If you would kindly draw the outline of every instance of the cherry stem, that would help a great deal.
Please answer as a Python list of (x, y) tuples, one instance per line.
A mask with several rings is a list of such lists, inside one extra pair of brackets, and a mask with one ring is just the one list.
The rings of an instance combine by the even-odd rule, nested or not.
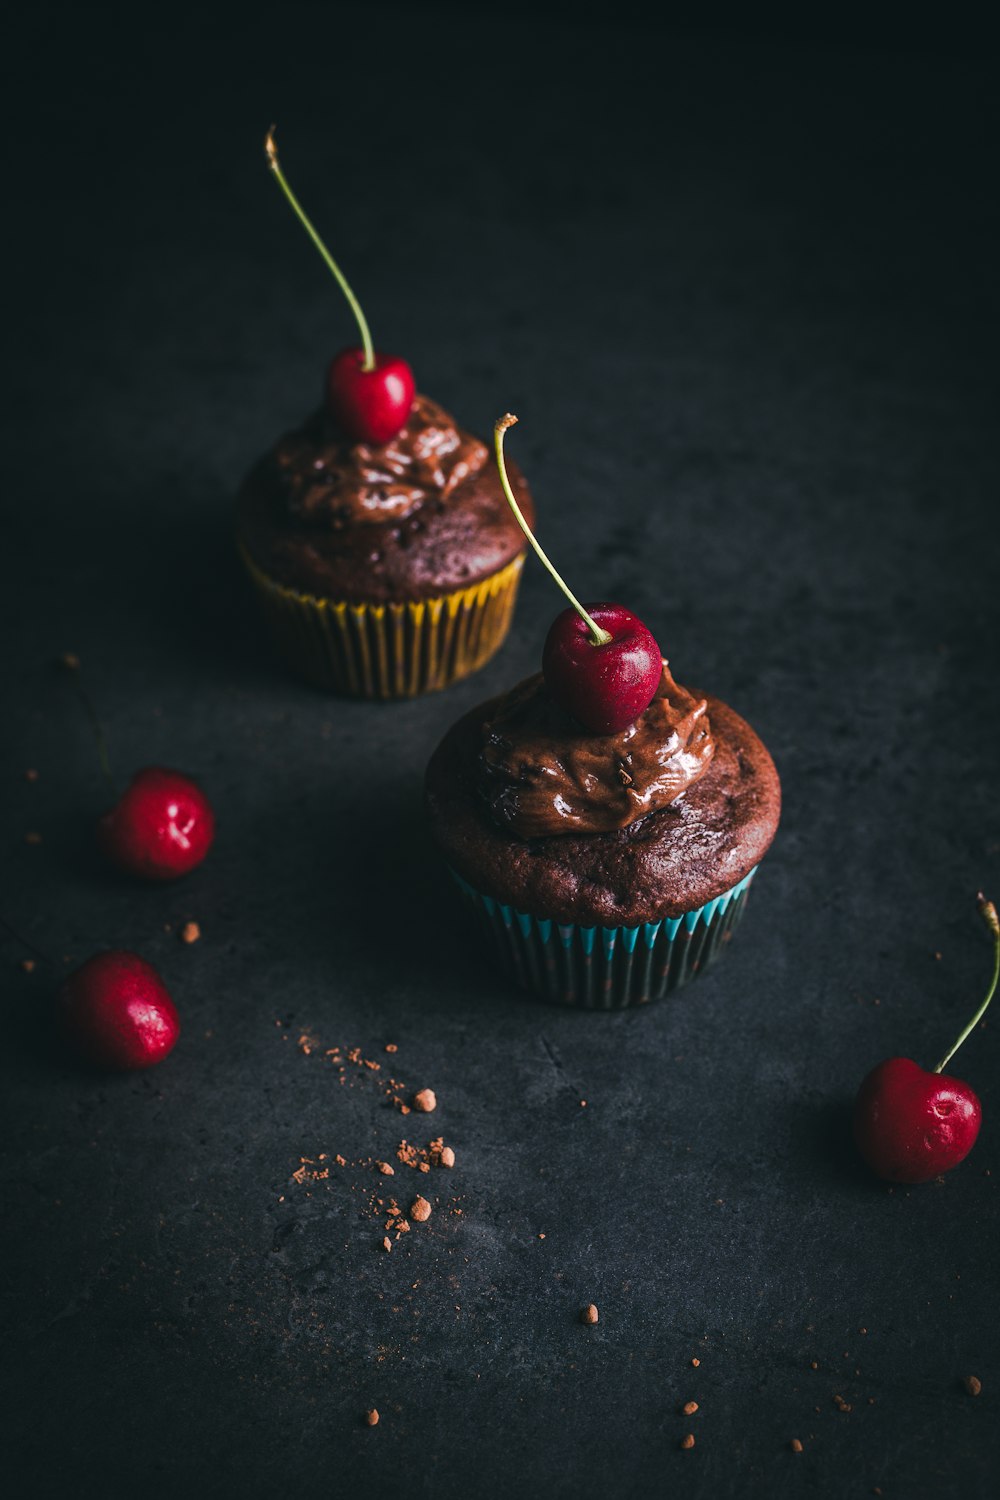
[(265, 140), (265, 150), (270, 167), (284, 194), (327, 266), (334, 276), (351, 308), (359, 328), (364, 350), (363, 370), (369, 372), (375, 369), (375, 355), (370, 331), (362, 309), (345, 277), (295, 196), (280, 166), (274, 135), (275, 126), (271, 126)]
[(85, 689), (80, 678), (80, 660), (71, 653), (65, 653), (61, 659), (61, 664), (72, 674), (77, 694), (88, 718), (96, 741), (100, 766), (113, 795), (117, 800), (118, 790), (112, 774), (105, 730), (92, 701)]
[(506, 470), (504, 456), (504, 438), (506, 431), (519, 420), (509, 412), (495, 423), (495, 447), (500, 479), (508, 503), (522, 531), (542, 563), (572, 606), (588, 627), (594, 645), (607, 645), (614, 639), (611, 634), (599, 626), (572, 592), (552, 564), (528, 525), (513, 494)]
[(994, 966), (992, 979), (984, 999), (979, 1008), (951, 1048), (932, 1071), (940, 1074), (951, 1059), (980, 1023), (993, 997), (1000, 979), (1000, 922), (995, 905), (979, 892), (978, 901), (980, 913), (993, 934), (994, 944)]
[(13, 938), (37, 958), (46, 963), (52, 962), (49, 956), (36, 947), (0, 915), (0, 926)]

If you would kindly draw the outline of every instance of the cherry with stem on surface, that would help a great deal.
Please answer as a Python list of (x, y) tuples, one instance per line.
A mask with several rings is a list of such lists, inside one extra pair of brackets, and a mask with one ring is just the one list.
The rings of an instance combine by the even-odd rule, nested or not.
[(552, 698), (585, 727), (603, 735), (615, 734), (628, 727), (650, 706), (662, 677), (663, 657), (651, 632), (632, 612), (617, 604), (597, 603), (584, 606), (570, 590), (541, 547), (527, 523), (510, 487), (504, 459), (504, 435), (519, 419), (508, 413), (496, 422), (494, 432), (497, 465), (504, 494), (518, 524), (537, 555), (572, 607), (557, 616), (549, 630), (543, 650), (543, 675)]
[(343, 292), (358, 325), (363, 346), (344, 349), (334, 357), (327, 371), (326, 402), (328, 413), (350, 438), (358, 442), (381, 446), (391, 441), (403, 428), (411, 410), (415, 392), (415, 380), (410, 366), (399, 357), (375, 351), (367, 321), (360, 305), (346, 278), (303, 209), (285, 177), (280, 164), (272, 126), (265, 139), (265, 151), (270, 168), (287, 200)]
[(150, 881), (169, 881), (187, 874), (203, 862), (215, 837), (215, 816), (209, 800), (198, 785), (178, 771), (162, 767), (146, 767), (137, 771), (123, 794), (119, 794), (112, 776), (104, 727), (80, 678), (80, 663), (78, 657), (68, 653), (62, 657), (62, 665), (72, 674), (76, 690), (90, 721), (97, 743), (101, 766), (116, 801), (98, 822), (97, 841), (104, 854), (123, 871)]
[(977, 899), (980, 913), (994, 939), (994, 964), (991, 982), (979, 1008), (952, 1046), (930, 1072), (906, 1057), (893, 1057), (882, 1062), (865, 1077), (856, 1096), (853, 1119), (854, 1139), (863, 1158), (879, 1177), (896, 1183), (917, 1183), (932, 1180), (962, 1162), (974, 1145), (981, 1127), (982, 1109), (976, 1093), (962, 1080), (944, 1073), (944, 1068), (982, 1020), (1000, 981), (1000, 922), (995, 905), (980, 893)]

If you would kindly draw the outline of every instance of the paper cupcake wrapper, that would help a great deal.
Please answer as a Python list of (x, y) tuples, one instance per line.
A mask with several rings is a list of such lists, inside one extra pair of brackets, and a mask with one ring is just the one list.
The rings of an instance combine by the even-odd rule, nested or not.
[(701, 974), (723, 952), (743, 914), (756, 867), (743, 880), (714, 900), (680, 917), (636, 926), (605, 927), (555, 923), (517, 910), (477, 891), (452, 869), (451, 873), (480, 926), (488, 935), (505, 969), (530, 993), (549, 1002), (590, 1009), (621, 1009), (661, 998)]
[(477, 670), (499, 649), (509, 629), (524, 560), (522, 555), (477, 584), (437, 597), (414, 602), (358, 604), (321, 599), (294, 591), (268, 578), (241, 547), (240, 552), (287, 664), (319, 686), (350, 695), (386, 699), (410, 697), (443, 688)]

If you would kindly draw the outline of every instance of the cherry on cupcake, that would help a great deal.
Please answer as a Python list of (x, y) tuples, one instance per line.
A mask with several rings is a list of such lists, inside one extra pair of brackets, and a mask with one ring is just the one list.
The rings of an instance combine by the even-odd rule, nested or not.
[(93, 729), (103, 774), (116, 797), (115, 805), (98, 821), (97, 836), (99, 847), (112, 863), (125, 872), (152, 881), (169, 881), (187, 874), (203, 861), (214, 840), (216, 818), (206, 794), (188, 777), (178, 771), (161, 767), (148, 767), (137, 770), (125, 792), (119, 797), (111, 771), (104, 727), (80, 678), (80, 661), (75, 655), (65, 654), (61, 664), (72, 674), (77, 692)]
[(286, 198), (339, 285), (354, 315), (362, 340), (362, 346), (346, 348), (335, 356), (328, 369), (325, 397), (328, 414), (347, 436), (358, 442), (382, 446), (391, 441), (403, 428), (411, 410), (415, 393), (415, 380), (410, 366), (400, 357), (377, 352), (374, 348), (366, 318), (348, 282), (296, 198), (281, 169), (272, 127), (265, 140), (265, 150), (270, 167)]
[(976, 1093), (964, 1081), (944, 1073), (944, 1068), (981, 1020), (994, 995), (1000, 975), (1000, 923), (995, 906), (979, 894), (979, 909), (994, 938), (994, 972), (984, 1001), (956, 1041), (933, 1070), (926, 1070), (907, 1057), (894, 1057), (881, 1062), (864, 1079), (856, 1097), (853, 1119), (854, 1139), (863, 1158), (879, 1178), (898, 1183), (919, 1183), (936, 1178), (959, 1164), (973, 1148), (981, 1126), (982, 1108)]
[(75, 1051), (92, 1064), (115, 1071), (128, 1071), (146, 1068), (162, 1061), (171, 1052), (180, 1034), (180, 1019), (166, 986), (156, 970), (135, 953), (124, 950), (111, 950), (95, 955), (67, 977), (57, 998), (57, 1015), (64, 1036)]
[(552, 698), (585, 727), (601, 734), (615, 734), (634, 722), (651, 704), (662, 676), (662, 654), (651, 632), (633, 613), (617, 603), (581, 604), (554, 568), (523, 517), (507, 478), (503, 448), (505, 433), (518, 419), (509, 413), (495, 424), (495, 443), (498, 468), (505, 496), (519, 525), (541, 561), (572, 606), (555, 618), (543, 648), (543, 675)]

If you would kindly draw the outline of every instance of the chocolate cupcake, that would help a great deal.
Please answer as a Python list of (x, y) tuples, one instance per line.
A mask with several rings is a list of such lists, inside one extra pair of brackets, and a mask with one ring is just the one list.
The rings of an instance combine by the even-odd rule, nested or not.
[[(647, 1002), (683, 985), (718, 957), (741, 919), (754, 875), (775, 834), (780, 816), (780, 783), (770, 755), (750, 726), (723, 702), (677, 685), (647, 628), (620, 605), (580, 605), (532, 542), (574, 606), (555, 619), (543, 652), (544, 671), (467, 714), (447, 732), (426, 769), (426, 804), (431, 832), (470, 908), (506, 968), (524, 987), (543, 998), (572, 1006), (616, 1008)], [(502, 433), (510, 418), (497, 427), (497, 452), (503, 480)]]
[[(264, 141), (268, 163), (287, 200), (341, 287), (357, 322), (362, 346), (343, 350), (329, 364), (323, 408), (282, 439), (256, 464), (242, 486), (238, 502), (238, 546), (268, 619), (290, 666), (321, 686), (365, 697), (395, 698), (441, 688), (477, 669), (500, 647), (510, 625), (526, 546), (485, 447), (430, 398), (416, 394), (412, 370), (403, 359), (375, 351), (361, 306), (283, 176), (272, 130)], [(519, 475), (514, 479), (522, 504), (531, 511), (527, 488)]]
[[(301, 428), (283, 437), (247, 476), (238, 500), (238, 538), (241, 553), (289, 665), (319, 685), (367, 697), (402, 697), (441, 688), (477, 669), (499, 648), (510, 626), (526, 545), (507, 504), (487, 447), (426, 396), (417, 395), (400, 433), (382, 446), (357, 441), (345, 434), (326, 408), (315, 413)], [(527, 487), (519, 474), (514, 479), (522, 505), (533, 514)]]
[(619, 1008), (659, 998), (702, 972), (721, 953), (743, 915), (753, 877), (777, 830), (781, 787), (771, 757), (751, 727), (721, 700), (694, 695), (674, 682), (666, 664), (651, 706), (632, 724), (615, 735), (596, 735), (584, 729), (553, 701), (541, 673), (466, 715), (444, 736), (426, 771), (426, 802), (431, 831), (465, 898), (505, 967), (526, 988), (551, 1001), (594, 1008)]

